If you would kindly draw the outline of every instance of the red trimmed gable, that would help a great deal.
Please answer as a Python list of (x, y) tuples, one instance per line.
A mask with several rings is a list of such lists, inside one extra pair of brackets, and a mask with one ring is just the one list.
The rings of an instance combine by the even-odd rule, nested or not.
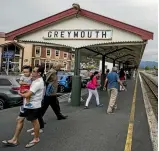
[(6, 39), (9, 40), (14, 40), (17, 36), (25, 34), (34, 30), (36, 30), (50, 24), (63, 19), (65, 18), (73, 15), (76, 14), (77, 11), (74, 9), (72, 8), (67, 10), (54, 15), (41, 20), (28, 25), (20, 28), (16, 30), (12, 31), (8, 33), (6, 33)]
[(129, 32), (131, 32), (141, 36), (142, 39), (145, 40), (153, 39), (153, 33), (149, 31), (133, 26), (122, 22), (118, 21), (114, 19), (109, 18), (95, 13), (85, 10), (82, 10), (80, 14), (82, 15), (80, 16), (84, 16), (90, 18), (99, 22), (100, 22), (116, 27), (120, 29), (125, 30)]
[[(153, 33), (145, 30), (128, 24), (112, 19), (95, 13), (82, 9), (81, 8), (79, 14), (82, 16), (89, 18), (98, 22), (101, 22), (127, 31), (138, 35), (144, 40), (148, 40), (153, 39)], [(8, 33), (6, 33), (6, 40), (12, 40), (16, 39), (16, 37), (33, 31), (41, 28), (50, 24), (61, 20), (67, 17), (73, 16), (73, 15), (77, 14), (77, 10), (73, 9), (75, 8), (71, 8), (69, 9), (64, 11), (49, 17), (36, 22), (18, 29)]]

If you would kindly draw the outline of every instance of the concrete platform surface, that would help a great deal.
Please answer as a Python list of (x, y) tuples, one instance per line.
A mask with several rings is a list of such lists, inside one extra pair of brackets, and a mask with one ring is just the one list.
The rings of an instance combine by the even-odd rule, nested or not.
[[(100, 108), (95, 106), (95, 99), (93, 98), (88, 110), (83, 110), (84, 104), (79, 107), (72, 107), (66, 102), (60, 103), (61, 107), (62, 113), (69, 116), (68, 120), (57, 121), (53, 111), (49, 108), (44, 118), (47, 124), (45, 126), (44, 133), (41, 134), (41, 142), (35, 146), (29, 149), (25, 149), (25, 145), (32, 139), (32, 136), (25, 131), (32, 126), (26, 120), (24, 128), (20, 137), (20, 145), (14, 148), (5, 147), (0, 144), (0, 151), (23, 151), (27, 150), (32, 151), (124, 151), (128, 128), (130, 112), (133, 98), (133, 94), (135, 82), (132, 80), (128, 82), (128, 91), (120, 92), (117, 102), (118, 104), (118, 109), (115, 114), (111, 115), (106, 114), (106, 109), (108, 105), (108, 101), (107, 91), (99, 92), (100, 98), (100, 102), (104, 103), (104, 107)], [(152, 151), (146, 115), (142, 96), (140, 84), (138, 79), (138, 82), (135, 118), (133, 137), (132, 144), (132, 151)], [(5, 139), (9, 139), (12, 135), (15, 127), (15, 120), (17, 115), (19, 111), (19, 108), (12, 108), (0, 112), (0, 141)]]

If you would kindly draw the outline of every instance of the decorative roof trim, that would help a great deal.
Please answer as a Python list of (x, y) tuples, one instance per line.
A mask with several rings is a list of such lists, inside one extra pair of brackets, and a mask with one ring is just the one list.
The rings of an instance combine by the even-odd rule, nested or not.
[(141, 36), (142, 39), (145, 40), (153, 39), (153, 33), (143, 29), (127, 24), (104, 16), (91, 12), (87, 10), (82, 9), (81, 8), (79, 12), (73, 8), (71, 8), (69, 9), (54, 15), (41, 20), (26, 26), (20, 28), (11, 32), (7, 33), (6, 34), (6, 39), (9, 40), (13, 40), (17, 38), (17, 37), (27, 33), (32, 32), (39, 29), (49, 25), (49, 24), (54, 23), (58, 21), (63, 20), (64, 18), (79, 14), (80, 15), (96, 21), (99, 22), (100, 22), (113, 26), (117, 28), (119, 28), (138, 35)]
[(24, 47), (18, 43), (13, 41), (12, 42), (8, 42), (0, 45), (0, 47), (5, 47), (5, 46), (13, 44), (14, 45), (20, 48), (24, 49)]

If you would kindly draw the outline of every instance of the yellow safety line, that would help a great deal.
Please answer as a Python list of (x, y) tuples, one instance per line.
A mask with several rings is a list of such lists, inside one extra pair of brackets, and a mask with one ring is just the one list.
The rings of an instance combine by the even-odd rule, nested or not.
[(137, 86), (138, 76), (136, 76), (136, 81), (134, 90), (133, 99), (131, 110), (129, 121), (129, 123), (127, 135), (125, 146), (125, 147), (124, 151), (131, 151), (132, 147), (132, 138), (133, 134), (134, 120), (135, 110), (136, 98)]

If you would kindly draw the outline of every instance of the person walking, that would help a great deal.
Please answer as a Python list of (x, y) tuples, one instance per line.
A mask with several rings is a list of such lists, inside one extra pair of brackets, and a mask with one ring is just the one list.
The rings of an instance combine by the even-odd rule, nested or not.
[[(121, 69), (119, 73), (119, 76), (120, 80), (124, 86), (124, 82), (127, 82), (125, 81), (126, 79), (126, 75), (123, 69)], [(120, 87), (120, 91), (122, 91), (123, 90), (121, 84)]]
[[(29, 90), (30, 88), (31, 82), (32, 84), (32, 79), (31, 75), (32, 71), (32, 67), (31, 66), (27, 66), (27, 65), (23, 67), (23, 73), (24, 75), (20, 77), (20, 82), (19, 80), (20, 88), (20, 92), (22, 93)], [(44, 126), (44, 122), (41, 115), (39, 114), (38, 120), (40, 125), (40, 131), (38, 132), (42, 133), (43, 131)], [(24, 120), (23, 116), (24, 110), (24, 104), (20, 106), (20, 112), (19, 116), (23, 118), (18, 118), (19, 121)], [(31, 135), (34, 135), (34, 128), (30, 128), (32, 129), (28, 129), (27, 132), (32, 132)], [(27, 104), (30, 100), (30, 98), (23, 98), (26, 99)]]
[(99, 99), (99, 95), (97, 90), (97, 86), (99, 86), (98, 82), (97, 84), (97, 79), (99, 75), (99, 72), (95, 71), (94, 74), (91, 75), (90, 80), (87, 84), (86, 88), (87, 86), (89, 93), (89, 95), (86, 102), (84, 109), (88, 109), (88, 106), (90, 101), (92, 97), (92, 95), (95, 95), (96, 100), (96, 104), (98, 107), (102, 107), (103, 105), (104, 104), (100, 104)]
[(29, 90), (23, 93), (19, 93), (23, 98), (30, 98), (30, 105), (28, 106), (26, 99), (24, 101), (24, 109), (23, 116), (20, 114), (18, 118), (18, 119), (20, 118), (22, 120), (17, 120), (17, 123), (14, 135), (12, 139), (2, 141), (2, 142), (4, 145), (13, 147), (18, 145), (19, 143), (19, 136), (23, 127), (25, 118), (32, 123), (34, 130), (34, 137), (32, 141), (28, 143), (25, 147), (28, 148), (33, 146), (40, 142), (39, 133), (40, 127), (38, 119), (40, 114), (41, 104), (43, 98), (44, 88), (44, 82), (41, 76), (44, 72), (44, 68), (43, 68), (40, 66), (37, 67), (36, 66), (32, 72), (32, 78), (33, 82), (32, 82)]
[(46, 75), (46, 82), (45, 80), (46, 86), (46, 92), (44, 97), (43, 104), (41, 110), (42, 115), (43, 117), (46, 112), (49, 106), (49, 104), (56, 115), (57, 116), (57, 120), (63, 120), (67, 118), (69, 116), (66, 116), (62, 115), (59, 103), (57, 96), (58, 85), (58, 81), (57, 72), (60, 70), (61, 66), (62, 65), (57, 65), (54, 70), (52, 66), (51, 68)]
[(118, 93), (118, 83), (124, 88), (123, 84), (122, 83), (119, 78), (119, 75), (117, 73), (117, 68), (115, 67), (113, 67), (112, 70), (108, 75), (105, 81), (104, 87), (106, 87), (107, 82), (108, 84), (108, 94), (110, 98), (109, 104), (108, 106), (107, 113), (110, 114), (114, 112), (114, 109), (117, 109), (117, 105), (116, 101)]
[(134, 69), (133, 74), (133, 78), (135, 81), (136, 73), (136, 69)]

